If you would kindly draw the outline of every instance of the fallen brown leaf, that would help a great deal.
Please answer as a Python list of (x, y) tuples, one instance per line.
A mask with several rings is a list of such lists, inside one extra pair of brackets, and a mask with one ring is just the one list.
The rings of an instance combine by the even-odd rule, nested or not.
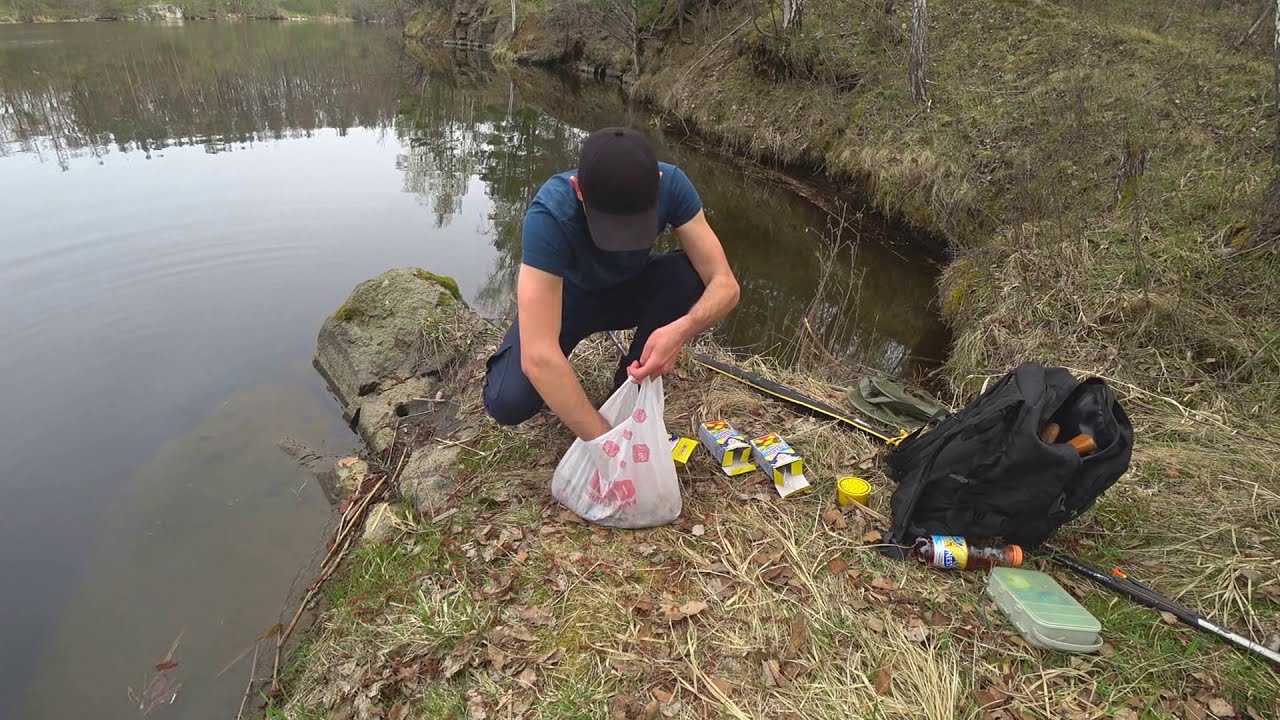
[(656, 700), (661, 704), (667, 704), (671, 702), (674, 697), (674, 692), (661, 688), (653, 688), (651, 693)]
[(585, 520), (568, 510), (562, 510), (556, 517), (556, 519), (563, 523), (578, 524), (585, 524)]
[(974, 699), (979, 705), (981, 709), (990, 709), (1002, 703), (1006, 698), (1003, 693), (993, 689), (980, 689), (973, 692)]
[(775, 659), (769, 659), (762, 662), (762, 672), (763, 678), (767, 687), (775, 687), (786, 688), (791, 685), (783, 673), (779, 662)]
[(179, 665), (179, 661), (168, 659), (170, 660), (163, 660), (155, 664), (154, 669), (162, 672), (176, 667)]
[(808, 636), (807, 629), (804, 623), (798, 620), (792, 620), (789, 626), (789, 639), (783, 654), (783, 659), (788, 660), (796, 658), (803, 648)]
[(478, 690), (472, 689), (467, 692), (468, 705), (467, 703), (468, 720), (487, 720), (488, 716), (488, 708), (485, 700)]
[(470, 664), (473, 655), (476, 636), (472, 633), (465, 636), (451, 651), (446, 657), (441, 667), (441, 673), (445, 679), (451, 678), (465, 667)]
[(1183, 704), (1181, 715), (1184, 719), (1191, 720), (1205, 720), (1208, 716), (1208, 710), (1203, 704), (1193, 699), (1187, 699)]
[(1180, 622), (1174, 614), (1163, 611), (1159, 613), (1162, 620), (1165, 624), (1172, 626), (1176, 626), (1180, 624)]
[(702, 601), (690, 601), (675, 607), (674, 603), (664, 603), (662, 608), (664, 617), (668, 622), (678, 622), (689, 618), (702, 612), (707, 608), (707, 604)]
[(879, 695), (887, 695), (891, 692), (892, 684), (892, 670), (888, 665), (879, 669), (875, 674), (872, 681), (873, 687)]
[(1128, 707), (1114, 709), (1111, 713), (1111, 717), (1120, 720), (1139, 720), (1139, 714)]
[(516, 625), (507, 627), (506, 634), (513, 639), (525, 642), (532, 642), (536, 640), (536, 636), (526, 627), (522, 625)]
[(892, 579), (886, 576), (876, 576), (870, 583), (872, 587), (883, 590), (894, 590), (898, 589), (898, 584)]
[(709, 677), (709, 682), (714, 687), (718, 694), (723, 699), (728, 699), (731, 688), (729, 682), (720, 677)]
[(837, 575), (845, 573), (848, 569), (848, 564), (844, 559), (837, 557), (829, 561), (827, 565), (829, 571)]
[(1207, 704), (1210, 712), (1219, 717), (1230, 717), (1235, 716), (1236, 712), (1232, 704), (1220, 697), (1211, 697)]
[(829, 507), (822, 514), (823, 521), (829, 526), (836, 529), (843, 529), (847, 527), (847, 522), (843, 514), (836, 507)]
[(387, 720), (406, 720), (411, 709), (410, 705), (401, 699), (395, 703), (388, 712), (387, 716)]
[(861, 534), (862, 542), (871, 544), (880, 543), (883, 539), (883, 532), (873, 529)]
[(613, 697), (611, 702), (608, 716), (609, 720), (628, 720), (630, 716), (630, 710), (634, 702), (630, 696), (624, 693), (619, 693)]
[(553, 610), (548, 606), (538, 606), (525, 608), (519, 612), (520, 617), (524, 620), (535, 625), (550, 626), (555, 624), (555, 619)]
[(513, 582), (513, 577), (508, 575), (490, 578), (480, 590), (481, 597), (487, 599), (496, 599), (500, 600), (511, 593)]
[(865, 621), (865, 625), (870, 629), (878, 633), (883, 633), (885, 630), (885, 625), (879, 618), (869, 618)]
[(485, 658), (490, 664), (492, 668), (495, 672), (501, 673), (505, 665), (507, 657), (503, 651), (492, 645), (487, 645), (485, 653)]
[(536, 671), (531, 667), (527, 667), (521, 671), (517, 678), (519, 682), (529, 686), (534, 686), (537, 679)]

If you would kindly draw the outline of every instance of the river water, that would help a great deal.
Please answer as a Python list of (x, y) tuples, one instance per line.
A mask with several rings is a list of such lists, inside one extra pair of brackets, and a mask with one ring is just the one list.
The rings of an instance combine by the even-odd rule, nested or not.
[[(355, 445), (309, 362), (317, 329), (356, 283), (393, 266), (416, 265), (456, 277), (469, 302), (496, 317), (509, 308), (522, 210), (545, 176), (571, 166), (577, 141), (592, 127), (625, 123), (649, 128), (663, 157), (683, 166), (695, 182), (745, 289), (742, 306), (718, 332), (728, 344), (783, 355), (807, 313), (815, 332), (849, 360), (897, 373), (942, 353), (931, 269), (909, 258), (902, 234), (853, 209), (844, 214), (841, 237), (861, 240), (849, 254), (823, 257), (830, 216), (766, 177), (689, 146), (622, 101), (616, 91), (537, 73), (506, 74), (475, 58), (406, 54), (384, 30), (347, 25), (198, 23), (181, 26), (90, 24), (0, 27), (0, 383), (7, 406), (0, 423), (0, 718), (137, 718), (128, 690), (140, 691), (176, 639), (178, 701), (151, 711), (163, 718), (233, 718), (245, 685), (247, 662), (218, 679), (217, 672), (275, 621), (298, 573), (320, 546), (331, 512), (319, 489), (275, 445), (287, 437), (336, 454)], [(832, 268), (823, 301), (811, 305), (825, 265)], [(838, 278), (853, 279), (850, 291), (829, 292)]]

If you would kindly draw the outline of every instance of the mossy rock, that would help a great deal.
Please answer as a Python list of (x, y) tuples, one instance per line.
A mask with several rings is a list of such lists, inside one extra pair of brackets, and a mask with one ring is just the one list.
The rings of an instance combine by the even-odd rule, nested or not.
[(437, 371), (449, 361), (455, 351), (454, 343), (422, 342), (424, 334), (432, 337), (434, 329), (448, 328), (452, 333), (466, 335), (468, 323), (479, 323), (479, 317), (465, 304), (456, 280), (419, 268), (397, 268), (359, 284), (346, 301), (321, 327), (315, 363), (345, 407), (350, 411), (359, 398), (376, 390), (384, 378), (406, 378)]

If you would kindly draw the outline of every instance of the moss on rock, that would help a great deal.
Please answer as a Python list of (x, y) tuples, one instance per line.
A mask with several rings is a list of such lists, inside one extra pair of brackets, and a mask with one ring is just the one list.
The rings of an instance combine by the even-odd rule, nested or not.
[[(432, 282), (439, 285), (447, 291), (454, 301), (462, 301), (463, 299), (459, 286), (454, 278), (449, 276), (439, 275), (420, 268), (415, 268), (413, 272), (416, 277), (425, 281)], [(443, 297), (438, 300), (438, 304), (445, 307), (451, 303)]]

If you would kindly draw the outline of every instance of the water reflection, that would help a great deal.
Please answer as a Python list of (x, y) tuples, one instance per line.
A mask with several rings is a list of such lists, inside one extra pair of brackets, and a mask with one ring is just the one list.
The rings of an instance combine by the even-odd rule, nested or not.
[(43, 27), (6, 27), (0, 46), (0, 156), (26, 151), (48, 157), (66, 169), (73, 158), (102, 158), (112, 151), (150, 154), (168, 147), (198, 145), (213, 155), (261, 140), (306, 137), (320, 128), (387, 127), (395, 114), (394, 97), (400, 78), (396, 71), (398, 46), (387, 34), (345, 24), (199, 23), (173, 27), (127, 24), (87, 23), (58, 27), (54, 33)]
[[(573, 166), (580, 141), (590, 129), (607, 125), (641, 125), (655, 140), (659, 156), (685, 168), (703, 196), (708, 215), (726, 247), (744, 288), (742, 304), (719, 331), (731, 345), (792, 358), (797, 340), (808, 343), (815, 335), (846, 360), (890, 372), (905, 373), (940, 356), (945, 339), (931, 304), (935, 293), (932, 268), (893, 249), (893, 230), (869, 213), (847, 208), (841, 217), (832, 217), (763, 176), (749, 175), (726, 159), (682, 145), (648, 117), (623, 103), (614, 88), (540, 74), (508, 74), (486, 67), (483, 60), (461, 65), (455, 57), (448, 65), (421, 69), (411, 91), (401, 95), (396, 129), (404, 148), (396, 164), (405, 174), (405, 189), (418, 195), (433, 212), (437, 227), (448, 224), (477, 179), (491, 206), (488, 226), (479, 229), (498, 251), (498, 260), (477, 298), (490, 313), (507, 310), (520, 251), (519, 235), (524, 209), (546, 177)], [(834, 238), (842, 243), (837, 252), (831, 248)]]
[[(35, 46), (19, 37), (0, 44), (0, 75), (5, 111), (0, 117), (0, 153), (29, 152), (51, 157), (65, 169), (73, 158), (136, 151), (151, 155), (171, 146), (200, 145), (212, 154), (270, 139), (308, 136), (319, 128), (393, 128), (402, 150), (395, 157), (405, 188), (430, 209), (436, 229), (458, 219), (468, 193), (482, 192), (488, 204), (487, 221), (473, 231), (497, 250), (497, 260), (473, 299), (489, 314), (506, 313), (519, 256), (519, 231), (524, 209), (543, 179), (572, 165), (585, 131), (608, 124), (640, 125), (655, 137), (660, 156), (684, 166), (702, 194), (710, 219), (724, 241), (745, 289), (741, 308), (721, 328), (721, 336), (733, 345), (786, 356), (795, 342), (817, 336), (848, 360), (892, 372), (910, 371), (915, 357), (939, 358), (944, 335), (930, 306), (935, 293), (932, 270), (884, 246), (894, 231), (855, 209), (836, 226), (855, 247), (834, 257), (815, 251), (831, 238), (833, 221), (813, 205), (766, 179), (742, 172), (721, 158), (694, 150), (665, 135), (649, 117), (624, 103), (615, 89), (529, 72), (509, 73), (493, 68), (483, 56), (418, 52), (411, 59), (386, 35), (347, 26), (244, 24), (135, 29), (93, 25), (74, 30), (90, 37)], [(815, 290), (821, 283), (827, 291), (815, 304)]]

